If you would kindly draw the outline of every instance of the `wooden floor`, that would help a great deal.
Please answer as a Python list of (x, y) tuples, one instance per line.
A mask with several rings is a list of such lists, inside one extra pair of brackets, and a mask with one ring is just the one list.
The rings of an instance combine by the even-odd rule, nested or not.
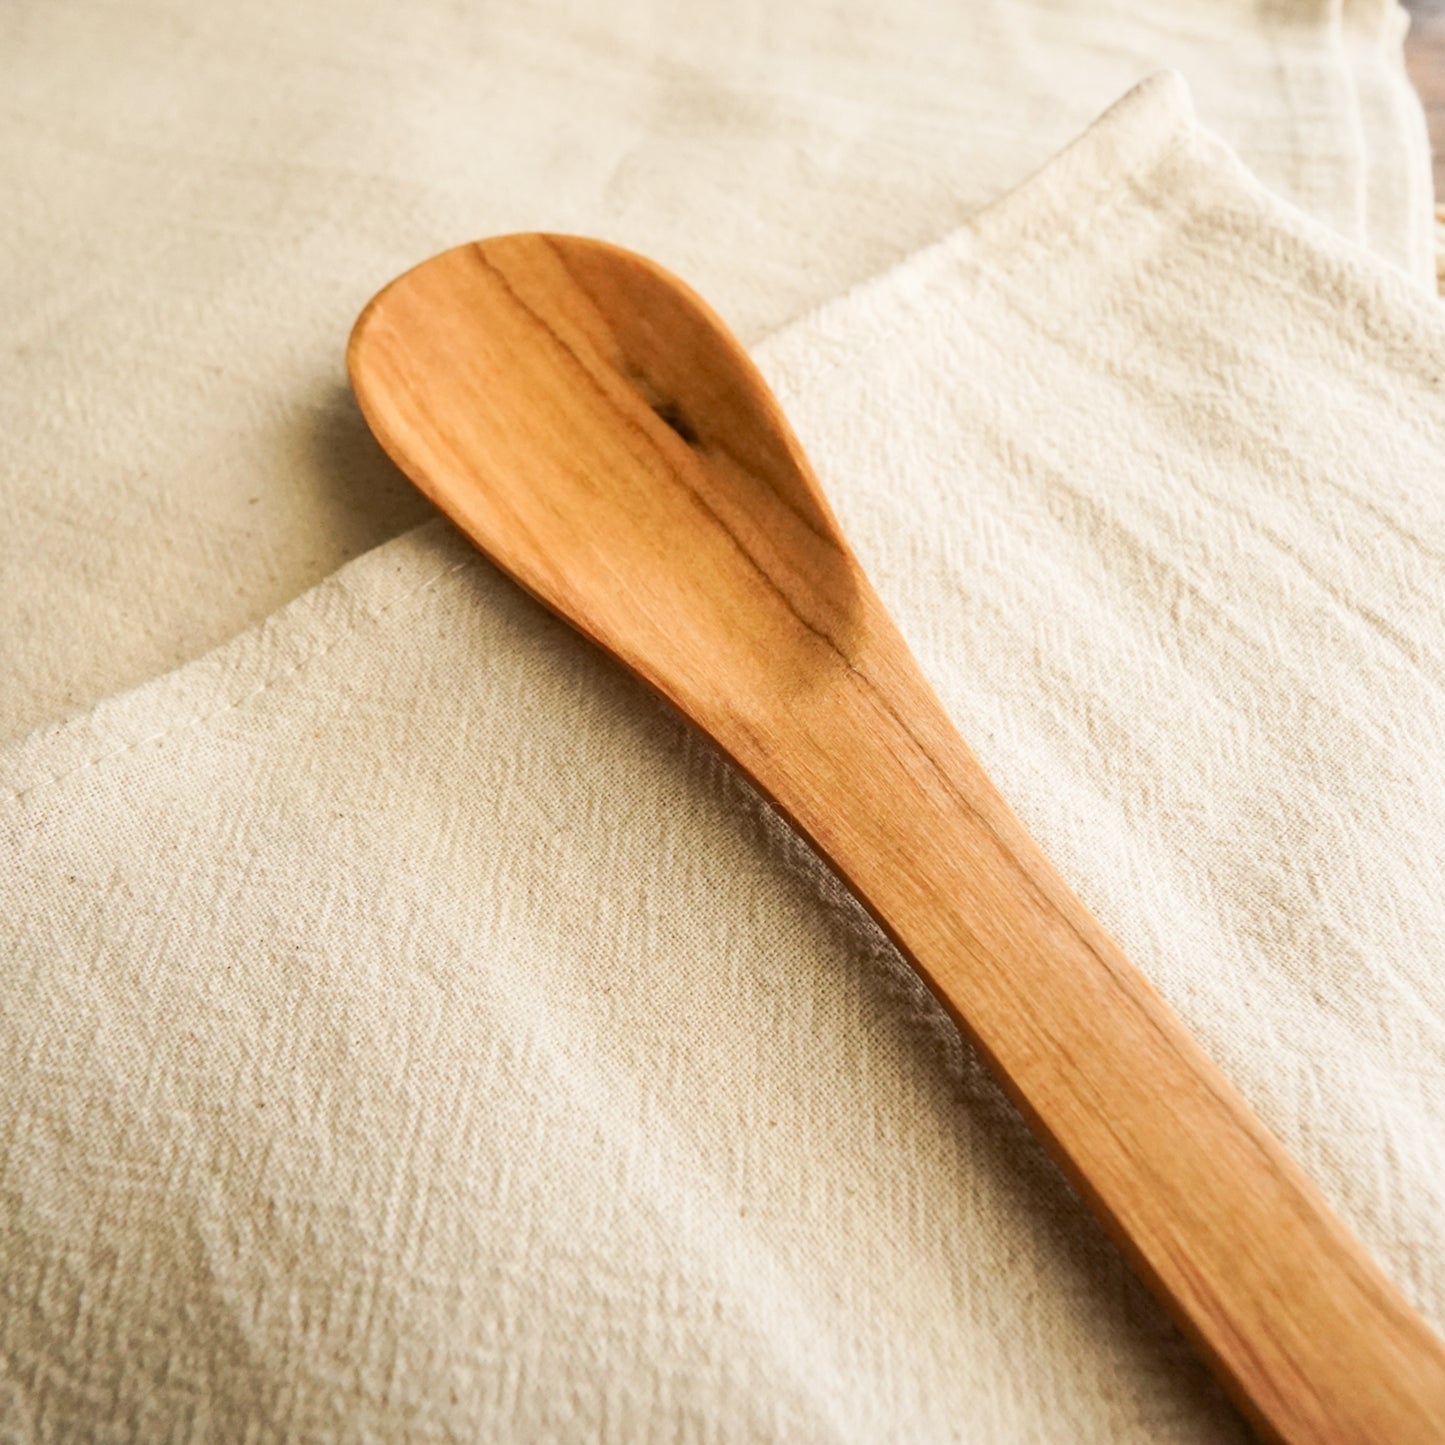
[(1445, 0), (1404, 0), (1412, 18), (1411, 30), (1406, 44), (1406, 60), (1410, 75), (1424, 103), (1434, 158), (1434, 175), (1437, 200), (1445, 202)]

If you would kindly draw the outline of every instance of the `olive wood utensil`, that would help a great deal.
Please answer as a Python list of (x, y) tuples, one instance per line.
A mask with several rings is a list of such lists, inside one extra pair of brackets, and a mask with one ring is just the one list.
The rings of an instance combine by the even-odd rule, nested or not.
[(401, 468), (505, 573), (655, 689), (715, 741), (830, 862), (929, 985), (1117, 1242), (1259, 1429), (1283, 1441), (1429, 1441), (1445, 1440), (1445, 1349), (1045, 859), (954, 729), (854, 556), (775, 399), (735, 338), (691, 289), (646, 259), (594, 240), (516, 234), (456, 248), (426, 262), (384, 288), (359, 317), (347, 353), (352, 382), (371, 429)]

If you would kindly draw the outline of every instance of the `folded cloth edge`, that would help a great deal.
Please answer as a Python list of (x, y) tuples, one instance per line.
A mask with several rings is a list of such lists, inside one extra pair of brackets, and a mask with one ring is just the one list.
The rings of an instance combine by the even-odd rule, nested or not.
[[(363, 554), (264, 620), (187, 663), (0, 746), (0, 811), (20, 809), (22, 817), (48, 806), (54, 786), (142, 747), (161, 747), (182, 731), (239, 708), (298, 674), (355, 632), (404, 615), (406, 602), (479, 557), (448, 524), (438, 518)], [(1190, 142), (1203, 143), (1235, 179), (1340, 266), (1362, 275), (1371, 289), (1389, 289), (1412, 306), (1437, 304), (1402, 272), (1271, 193), (1220, 140), (1200, 124), (1187, 83), (1179, 73), (1164, 69), (1134, 86), (1068, 145), (1009, 192), (944, 237), (794, 319), (760, 343), (756, 357), (766, 372), (768, 352), (794, 332), (855, 304), (855, 298), (893, 286), (927, 286), (936, 266), (964, 254), (1012, 245), (1044, 263), (1064, 232), (1085, 227), (1091, 215), (1127, 193), (1136, 180)], [(277, 664), (274, 640), (284, 638), (284, 665)]]

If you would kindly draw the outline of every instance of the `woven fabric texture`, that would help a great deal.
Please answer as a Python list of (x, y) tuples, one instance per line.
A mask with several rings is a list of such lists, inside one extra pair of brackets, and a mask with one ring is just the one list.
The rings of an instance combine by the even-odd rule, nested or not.
[[(0, 752), (0, 1418), (13, 1438), (1159, 1441), (1242, 1440), (1243, 1426), (936, 1008), (867, 918), (723, 761), (631, 680), (433, 523), (371, 553), (207, 657)], [(1195, 120), (1181, 80), (1146, 82), (1024, 187), (940, 244), (776, 335), (759, 353), (863, 558), (965, 736), (1067, 876), (1428, 1318), (1445, 1326), (1445, 754), (1445, 314), (1422, 287), (1272, 196)]]

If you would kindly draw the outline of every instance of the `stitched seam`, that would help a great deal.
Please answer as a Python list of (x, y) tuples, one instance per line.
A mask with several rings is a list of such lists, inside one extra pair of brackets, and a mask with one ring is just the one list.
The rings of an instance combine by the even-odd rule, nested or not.
[(418, 597), (448, 577), (473, 564), (470, 557), (453, 564), (393, 599), (374, 612), (368, 612), (345, 627), (330, 642), (299, 660), (283, 672), (208, 712), (197, 713), (169, 727), (94, 756), (60, 773), (39, 779), (23, 789), (9, 793), (0, 802), (7, 805), (21, 802), (37, 791), (59, 783), (145, 746), (162, 743), (193, 727), (201, 726), (251, 703), (265, 693), (297, 676), (357, 634), (365, 624), (380, 625), (396, 608)]

